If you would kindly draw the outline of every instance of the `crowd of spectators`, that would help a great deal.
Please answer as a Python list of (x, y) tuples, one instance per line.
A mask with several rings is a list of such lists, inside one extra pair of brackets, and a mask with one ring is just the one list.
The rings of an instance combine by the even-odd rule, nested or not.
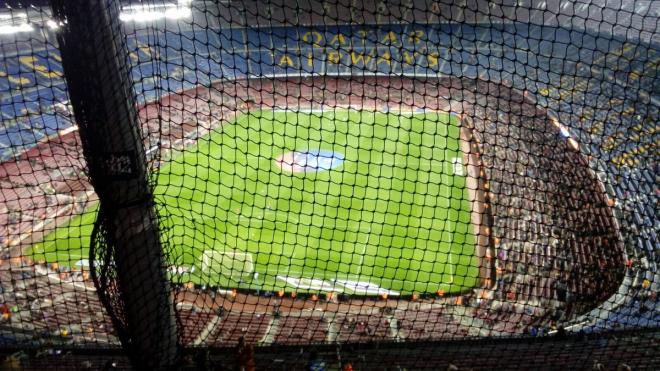
[[(463, 124), (470, 127), (487, 187), (483, 190), (487, 200), (489, 246), (480, 263), (494, 267), (492, 276), (483, 277), (483, 286), (459, 296), (429, 295), (399, 300), (342, 296), (340, 301), (270, 296), (185, 285), (177, 288), (178, 312), (188, 346), (237, 344), (241, 338), (253, 343), (299, 343), (451, 338), (522, 335), (541, 336), (561, 330), (563, 324), (597, 307), (617, 290), (627, 267), (622, 243), (612, 216), (612, 204), (599, 187), (598, 181), (587, 160), (571, 147), (545, 112), (537, 108), (516, 90), (491, 83), (453, 79), (367, 78), (237, 79), (173, 95), (140, 108), (141, 129), (153, 169), (209, 132), (252, 105), (259, 107), (332, 109), (339, 106), (364, 109), (413, 111), (418, 109), (451, 111), (461, 116)], [(53, 266), (21, 255), (32, 241), (97, 202), (88, 180), (76, 131), (44, 142), (14, 161), (0, 164), (0, 190), (6, 210), (0, 210), (0, 228), (5, 254), (0, 265), (1, 308), (5, 339), (20, 332), (29, 337), (86, 343), (116, 344), (111, 322), (97, 299), (86, 267)], [(657, 277), (645, 277), (634, 283), (643, 289), (637, 295), (640, 311), (649, 308), (649, 300), (657, 303)], [(648, 264), (648, 259), (635, 258), (633, 266)]]

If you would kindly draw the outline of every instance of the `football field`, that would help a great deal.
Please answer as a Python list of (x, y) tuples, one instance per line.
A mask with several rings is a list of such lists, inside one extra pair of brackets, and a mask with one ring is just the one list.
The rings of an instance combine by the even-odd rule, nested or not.
[[(391, 295), (443, 291), (458, 292), (467, 290), (478, 284), (479, 260), (475, 255), (475, 230), (471, 222), (472, 205), (467, 188), (467, 173), (459, 136), (459, 120), (453, 115), (432, 112), (386, 113), (362, 110), (334, 109), (326, 111), (258, 110), (243, 114), (201, 139), (154, 173), (156, 201), (160, 208), (163, 237), (169, 251), (172, 280), (179, 282), (192, 282), (220, 287), (305, 292), (331, 291), (365, 295), (387, 293)], [(29, 252), (34, 259), (71, 265), (85, 258), (97, 210), (90, 210), (49, 234)]]

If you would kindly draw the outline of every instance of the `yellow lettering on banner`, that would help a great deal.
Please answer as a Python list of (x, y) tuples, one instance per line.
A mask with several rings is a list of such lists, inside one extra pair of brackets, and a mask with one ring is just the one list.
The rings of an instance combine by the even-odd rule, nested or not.
[(35, 64), (34, 68), (36, 72), (40, 73), (41, 74), (50, 78), (55, 78), (62, 77), (62, 73), (58, 71), (50, 71), (48, 67), (41, 65)]
[(660, 126), (655, 126), (647, 128), (646, 128), (642, 130), (639, 131), (648, 135), (654, 135), (660, 133)]
[(353, 65), (358, 65), (358, 63), (362, 63), (363, 66), (366, 66), (369, 62), (371, 58), (371, 56), (367, 55), (366, 56), (362, 53), (356, 54), (355, 52), (351, 52), (351, 61)]
[(416, 52), (410, 53), (407, 51), (403, 51), (402, 54), (405, 63), (409, 65), (414, 65), (416, 61), (417, 54)]
[(285, 65), (289, 67), (293, 67), (294, 65), (293, 61), (291, 57), (285, 54), (279, 59), (279, 61), (278, 65), (281, 67), (285, 66)]
[(36, 58), (33, 56), (22, 56), (20, 57), (19, 58), (19, 62), (31, 68), (33, 68)]
[(129, 57), (133, 63), (135, 63), (139, 62), (139, 56), (134, 52), (130, 52), (129, 55)]
[(408, 36), (408, 41), (413, 43), (418, 44), (420, 43), (425, 34), (424, 31), (420, 30), (414, 30), (416, 31), (411, 31)]
[(8, 80), (12, 83), (13, 83), (17, 85), (26, 85), (30, 84), (30, 80), (26, 78), (22, 77), (10, 76), (8, 76)]
[(159, 57), (157, 51), (153, 49), (149, 46), (145, 44), (141, 43), (138, 43), (138, 50), (145, 54), (149, 60), (150, 59), (157, 58)]
[(346, 38), (343, 34), (339, 33), (339, 34), (334, 35), (330, 42), (331, 45), (346, 45)]
[(382, 42), (382, 43), (387, 45), (391, 44), (395, 44), (398, 43), (398, 39), (396, 34), (394, 32), (390, 31), (383, 37)]
[(58, 62), (62, 62), (61, 56), (59, 54), (52, 52), (48, 55), (53, 59)]
[(381, 54), (377, 60), (376, 64), (379, 65), (382, 63), (384, 63), (388, 65), (389, 66), (391, 66), (391, 54), (387, 51), (385, 51), (382, 55)]
[(438, 53), (434, 52), (428, 55), (428, 66), (430, 67), (434, 67), (438, 65), (439, 56)]
[(340, 52), (336, 51), (331, 51), (327, 53), (327, 59), (329, 63), (338, 64), (341, 62), (342, 56)]
[(313, 57), (313, 53), (311, 52), (310, 51), (307, 55), (307, 64), (309, 67), (313, 67), (313, 62), (314, 58)]
[(368, 35), (373, 33), (373, 31), (371, 30), (358, 30), (357, 33), (364, 42), (367, 39)]
[(601, 147), (602, 149), (608, 152), (615, 148), (616, 143), (616, 139), (617, 140), (615, 136), (610, 136), (604, 139), (601, 145)]
[(628, 107), (626, 110), (622, 111), (622, 115), (625, 116), (630, 116), (634, 114), (636, 112), (635, 107)]
[(644, 155), (652, 146), (651, 144), (646, 144), (639, 147), (635, 148), (630, 151), (623, 154), (612, 159), (612, 163), (619, 167), (626, 165), (632, 166), (640, 162), (640, 157)]
[(303, 41), (307, 43), (309, 43), (311, 37), (311, 43), (312, 43), (314, 47), (320, 46), (323, 36), (320, 32), (314, 31), (309, 31), (304, 34), (303, 35)]
[[(594, 123), (587, 131), (591, 134), (595, 134), (593, 135), (600, 134), (601, 134), (603, 130), (603, 126), (602, 122), (596, 122), (598, 123)], [(583, 121), (583, 119), (580, 120)]]
[[(636, 124), (638, 125), (633, 126), (631, 130), (633, 132), (642, 133), (646, 130), (643, 130), (643, 123)], [(0, 71), (0, 76), (2, 76), (1, 73)]]
[(19, 58), (19, 62), (35, 71), (37, 73), (45, 77), (52, 78), (56, 78), (61, 76), (60, 73), (54, 72), (56, 71), (51, 71), (45, 66), (37, 64), (37, 58), (33, 56), (23, 56)]

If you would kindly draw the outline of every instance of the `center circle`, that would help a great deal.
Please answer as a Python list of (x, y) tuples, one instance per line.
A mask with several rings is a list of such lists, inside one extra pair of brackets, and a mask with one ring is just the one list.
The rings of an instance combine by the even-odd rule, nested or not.
[(275, 162), (278, 167), (285, 171), (294, 173), (315, 172), (331, 170), (342, 165), (345, 158), (343, 154), (329, 150), (313, 149), (308, 150), (285, 152), (276, 158)]

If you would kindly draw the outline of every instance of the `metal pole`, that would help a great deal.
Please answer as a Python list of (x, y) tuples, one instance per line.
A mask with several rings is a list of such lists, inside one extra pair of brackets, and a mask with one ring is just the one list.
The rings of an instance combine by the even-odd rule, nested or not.
[[(114, 253), (111, 258), (118, 295), (104, 302), (113, 319), (123, 345), (136, 369), (166, 369), (174, 367), (179, 351), (173, 299), (166, 271), (166, 265), (147, 167), (145, 151), (140, 133), (136, 105), (128, 63), (128, 52), (119, 18), (119, 0), (52, 0), (53, 13), (63, 23), (58, 38), (65, 75), (92, 183), (99, 197), (102, 220), (106, 235), (105, 248)], [(107, 299), (112, 295), (106, 290), (98, 294)]]

